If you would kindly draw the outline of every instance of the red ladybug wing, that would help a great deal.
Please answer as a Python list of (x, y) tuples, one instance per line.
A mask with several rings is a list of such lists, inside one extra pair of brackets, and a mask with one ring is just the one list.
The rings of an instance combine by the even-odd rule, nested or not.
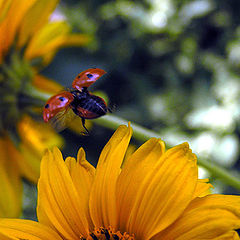
[(77, 109), (77, 115), (82, 118), (87, 119), (93, 119), (99, 117), (99, 114), (95, 113), (83, 108), (79, 107)]
[(51, 97), (46, 103), (43, 110), (43, 118), (45, 122), (47, 122), (56, 116), (59, 112), (63, 112), (69, 108), (71, 103), (74, 99), (74, 97), (71, 93), (67, 91), (64, 91), (60, 93)]
[(87, 87), (88, 88), (90, 86), (97, 80), (106, 73), (104, 70), (97, 68), (92, 68), (84, 71), (77, 75), (77, 76), (74, 80), (72, 84), (72, 87), (80, 91), (81, 91), (83, 87)]

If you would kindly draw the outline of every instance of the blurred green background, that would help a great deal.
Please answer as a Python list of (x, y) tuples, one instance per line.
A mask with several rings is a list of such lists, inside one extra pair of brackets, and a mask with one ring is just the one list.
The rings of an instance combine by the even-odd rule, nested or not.
[[(53, 18), (66, 18), (74, 31), (90, 35), (93, 41), (85, 48), (71, 48), (60, 50), (53, 62), (44, 71), (45, 75), (54, 79), (67, 87), (71, 87), (71, 82), (78, 73), (88, 68), (95, 67), (104, 69), (108, 72), (91, 87), (89, 91), (103, 91), (108, 97), (110, 106), (114, 114), (153, 130), (160, 134), (169, 147), (187, 141), (199, 158), (204, 158), (210, 162), (217, 162), (237, 175), (240, 167), (239, 157), (240, 77), (240, 3), (236, 0), (149, 0), (129, 1), (121, 0), (113, 1), (105, 0), (77, 1), (62, 1)], [(90, 162), (95, 164), (102, 149), (110, 137), (113, 131), (94, 124), (89, 136), (80, 136), (67, 130), (61, 132), (66, 139), (66, 144), (63, 150), (64, 156), (76, 156), (79, 147), (83, 146)], [(215, 192), (240, 194), (236, 190), (225, 185), (219, 180), (212, 178)], [(200, 169), (200, 178), (211, 177), (204, 169)], [(29, 214), (28, 204), (26, 200), (25, 217)], [(26, 185), (26, 194), (31, 190), (32, 186)], [(131, 142), (137, 146), (141, 143), (134, 140)]]

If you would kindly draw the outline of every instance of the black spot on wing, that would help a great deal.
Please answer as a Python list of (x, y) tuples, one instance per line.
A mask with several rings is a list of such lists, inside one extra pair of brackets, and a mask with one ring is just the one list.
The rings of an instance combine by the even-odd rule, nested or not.
[(87, 74), (87, 76), (90, 80), (93, 76), (92, 74)]
[(64, 101), (66, 99), (63, 97), (59, 97), (60, 102), (61, 101)]

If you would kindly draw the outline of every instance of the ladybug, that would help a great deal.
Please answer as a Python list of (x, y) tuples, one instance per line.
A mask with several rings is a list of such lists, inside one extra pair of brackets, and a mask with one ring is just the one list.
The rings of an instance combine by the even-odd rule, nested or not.
[(66, 124), (66, 121), (72, 118), (72, 113), (81, 118), (84, 129), (89, 133), (85, 125), (85, 119), (92, 119), (100, 117), (106, 114), (108, 111), (111, 112), (104, 100), (100, 97), (90, 93), (88, 89), (93, 83), (106, 73), (104, 70), (97, 68), (92, 68), (84, 71), (77, 75), (72, 84), (73, 90), (69, 91), (64, 91), (58, 94), (51, 97), (46, 103), (44, 107), (43, 114), (43, 118), (45, 122), (51, 122), (58, 130), (62, 130)]

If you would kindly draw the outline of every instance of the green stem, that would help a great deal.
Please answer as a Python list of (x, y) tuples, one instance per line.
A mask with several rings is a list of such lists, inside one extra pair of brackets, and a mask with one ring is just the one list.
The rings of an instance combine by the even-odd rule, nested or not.
[[(94, 121), (100, 125), (111, 129), (116, 130), (119, 126), (120, 125), (125, 124), (123, 125), (128, 125), (128, 121), (119, 117), (118, 117), (113, 114), (110, 114), (94, 120)], [(133, 137), (138, 140), (143, 141), (145, 141), (152, 137), (159, 138), (160, 138), (160, 135), (137, 124), (131, 122), (131, 126), (133, 130)]]
[(45, 102), (53, 95), (51, 94), (50, 94), (40, 91), (34, 87), (30, 85), (28, 85), (25, 90), (26, 94), (27, 95), (39, 100), (41, 100)]
[(239, 190), (240, 190), (240, 177), (238, 174), (232, 173), (224, 168), (218, 165), (214, 162), (204, 159), (200, 158), (202, 159), (198, 159), (198, 164), (205, 168), (210, 172), (213, 174), (211, 175), (217, 178), (220, 178), (227, 184)]
[[(220, 166), (213, 162), (208, 161), (203, 159), (198, 159), (199, 164), (210, 172), (217, 178), (221, 178), (224, 182), (237, 189), (240, 190), (240, 178), (235, 177), (232, 173)], [(119, 125), (123, 124), (127, 125), (128, 121), (112, 114), (93, 120), (97, 123), (102, 126), (115, 130), (117, 129)], [(153, 131), (147, 129), (137, 124), (131, 122), (131, 126), (133, 130), (133, 137), (136, 139), (144, 142), (145, 141), (152, 137), (161, 138), (161, 136), (157, 133)]]

